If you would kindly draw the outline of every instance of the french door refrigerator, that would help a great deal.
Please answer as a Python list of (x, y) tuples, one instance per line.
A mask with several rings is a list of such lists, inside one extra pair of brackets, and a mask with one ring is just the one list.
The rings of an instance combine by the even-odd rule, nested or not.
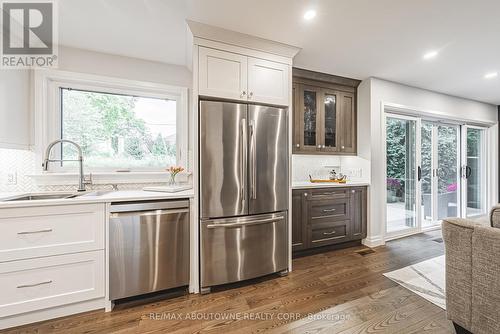
[(214, 101), (200, 101), (199, 118), (200, 130), (199, 145), (200, 169), (200, 226), (201, 284), (202, 292), (208, 292), (212, 286), (239, 281), (277, 272), (285, 272), (288, 267), (288, 225), (287, 221), (288, 201), (288, 156), (287, 109), (256, 105)]

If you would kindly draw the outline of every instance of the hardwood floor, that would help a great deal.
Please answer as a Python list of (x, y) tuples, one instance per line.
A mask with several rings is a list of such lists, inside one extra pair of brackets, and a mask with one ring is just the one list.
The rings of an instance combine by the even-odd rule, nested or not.
[(439, 236), (439, 232), (431, 232), (389, 242), (386, 246), (375, 248), (373, 253), (359, 254), (365, 247), (361, 246), (295, 259), (293, 263), (293, 272), (284, 277), (254, 280), (251, 284), (243, 285), (205, 295), (185, 295), (172, 299), (116, 309), (110, 313), (96, 311), (34, 324), (5, 331), (5, 333), (258, 333), (262, 332), (283, 333), (454, 333), (452, 325), (446, 318), (445, 311), (398, 285), (381, 274), (443, 254), (443, 244), (434, 240)]

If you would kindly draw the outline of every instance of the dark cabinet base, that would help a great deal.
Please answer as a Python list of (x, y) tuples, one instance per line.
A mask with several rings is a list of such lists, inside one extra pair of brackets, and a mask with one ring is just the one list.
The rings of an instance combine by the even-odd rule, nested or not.
[(366, 238), (367, 224), (367, 187), (336, 187), (334, 188), (317, 188), (293, 190), (292, 201), (292, 252), (297, 256), (361, 244), (361, 239)]
[(348, 248), (351, 247), (361, 246), (362, 244), (361, 240), (356, 240), (352, 241), (349, 241), (337, 244), (306, 249), (293, 251), (292, 253), (292, 257), (293, 259), (301, 257), (313, 255), (331, 251)]

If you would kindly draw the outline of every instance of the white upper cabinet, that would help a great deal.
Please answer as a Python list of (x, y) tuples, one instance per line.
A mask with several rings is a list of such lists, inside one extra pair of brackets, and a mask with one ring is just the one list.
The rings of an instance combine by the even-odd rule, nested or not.
[(199, 95), (245, 101), (256, 102), (278, 105), (289, 105), (289, 66), (281, 63), (242, 55), (234, 53), (204, 47), (200, 47), (199, 52)]
[(29, 70), (0, 70), (0, 148), (29, 149), (31, 142), (30, 96), (30, 79), (31, 75)]
[(289, 70), (287, 65), (279, 63), (256, 58), (249, 57), (248, 62), (248, 100), (278, 105), (288, 105), (289, 93)]
[(232, 99), (246, 99), (247, 89), (247, 57), (237, 54), (201, 47), (199, 53), (199, 95)]

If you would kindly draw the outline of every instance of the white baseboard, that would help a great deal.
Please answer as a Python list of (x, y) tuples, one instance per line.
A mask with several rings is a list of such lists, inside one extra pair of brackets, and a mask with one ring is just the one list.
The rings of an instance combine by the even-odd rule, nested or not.
[(381, 236), (370, 236), (372, 237), (368, 237), (362, 240), (362, 244), (366, 246), (371, 248), (379, 246), (385, 245), (385, 242), (383, 237)]

